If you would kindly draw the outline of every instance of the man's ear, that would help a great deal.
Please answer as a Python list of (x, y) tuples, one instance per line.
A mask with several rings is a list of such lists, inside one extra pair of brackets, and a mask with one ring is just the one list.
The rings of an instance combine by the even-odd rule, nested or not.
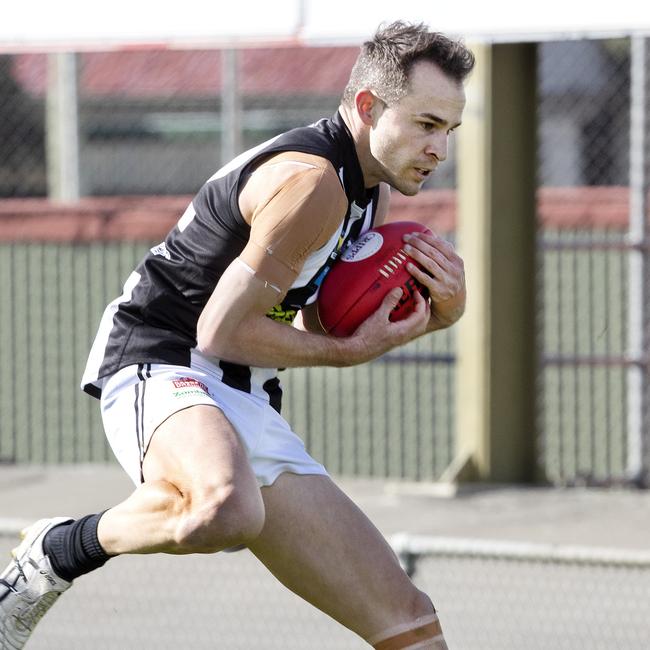
[(373, 126), (383, 107), (383, 103), (370, 89), (360, 89), (355, 96), (355, 106), (357, 113), (364, 125)]

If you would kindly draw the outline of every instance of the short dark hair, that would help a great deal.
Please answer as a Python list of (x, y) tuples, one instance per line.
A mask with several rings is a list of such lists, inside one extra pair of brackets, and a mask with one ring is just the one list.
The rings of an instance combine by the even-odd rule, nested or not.
[(402, 98), (408, 91), (409, 74), (414, 64), (422, 60), (434, 63), (447, 75), (461, 84), (474, 67), (475, 58), (471, 51), (460, 41), (453, 40), (439, 32), (431, 32), (424, 23), (414, 24), (398, 21), (386, 25), (380, 25), (372, 40), (365, 42), (354, 65), (342, 98), (343, 103), (352, 106), (358, 90), (367, 87), (375, 91), (380, 98), (390, 104)]

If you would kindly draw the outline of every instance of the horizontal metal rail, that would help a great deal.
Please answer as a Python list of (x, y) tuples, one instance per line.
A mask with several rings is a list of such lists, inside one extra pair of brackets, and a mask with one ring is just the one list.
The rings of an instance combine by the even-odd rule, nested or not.
[(500, 560), (522, 561), (599, 566), (611, 566), (650, 569), (650, 551), (642, 550), (533, 543), (446, 537), (436, 537), (400, 533), (389, 537), (389, 542), (401, 560), (409, 557), (434, 556), (480, 558)]
[(408, 353), (402, 352), (395, 354), (387, 354), (373, 361), (372, 363), (397, 364), (407, 363), (428, 364), (438, 363), (452, 365), (456, 362), (456, 355), (447, 353)]
[(650, 240), (632, 243), (626, 240), (589, 240), (589, 239), (569, 241), (563, 240), (550, 240), (541, 238), (540, 243), (541, 249), (545, 251), (611, 251), (628, 252), (633, 251), (650, 252)]
[(646, 357), (636, 359), (624, 356), (608, 355), (544, 355), (542, 358), (542, 364), (546, 366), (582, 366), (595, 367), (599, 366), (612, 367), (623, 367), (627, 368), (631, 367), (648, 368), (650, 365), (650, 359)]

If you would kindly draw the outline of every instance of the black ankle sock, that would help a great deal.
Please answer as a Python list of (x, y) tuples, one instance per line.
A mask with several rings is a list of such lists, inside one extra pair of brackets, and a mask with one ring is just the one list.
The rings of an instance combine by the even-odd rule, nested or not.
[(61, 524), (51, 529), (46, 535), (43, 541), (43, 548), (46, 555), (48, 555), (54, 571), (64, 580), (71, 581), (78, 577), (104, 565), (110, 557), (100, 545), (97, 535), (98, 522), (104, 513), (100, 513), (83, 517), (73, 522)]

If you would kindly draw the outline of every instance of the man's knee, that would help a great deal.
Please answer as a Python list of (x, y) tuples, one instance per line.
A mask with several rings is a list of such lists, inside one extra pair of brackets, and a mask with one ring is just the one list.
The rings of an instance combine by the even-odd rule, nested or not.
[(402, 613), (403, 623), (392, 625), (374, 635), (367, 642), (376, 650), (447, 650), (440, 623), (433, 605), (429, 597), (424, 593), (414, 588), (413, 596), (405, 602), (405, 609)]
[(187, 553), (211, 553), (235, 546), (247, 544), (259, 536), (264, 524), (265, 515), (263, 502), (259, 490), (239, 487), (235, 484), (229, 484), (202, 488), (184, 496), (185, 505), (183, 514), (179, 519), (176, 536), (176, 542), (181, 551)]

